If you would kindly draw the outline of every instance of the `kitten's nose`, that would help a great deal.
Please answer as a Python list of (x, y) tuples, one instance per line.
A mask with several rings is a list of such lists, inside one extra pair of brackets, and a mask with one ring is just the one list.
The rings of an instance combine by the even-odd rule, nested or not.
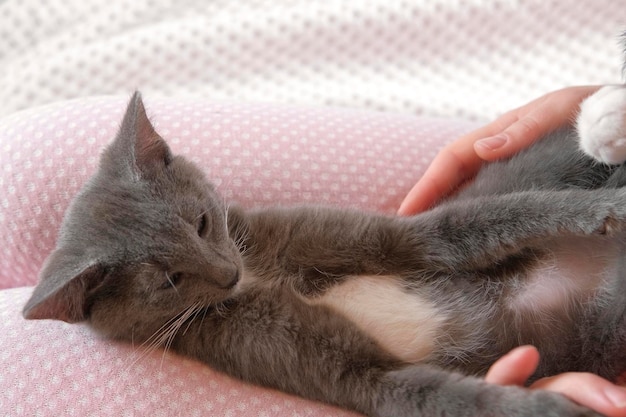
[(223, 285), (222, 286), (223, 289), (230, 289), (234, 287), (238, 282), (240, 278), (240, 273), (239, 269), (237, 269), (227, 282)]

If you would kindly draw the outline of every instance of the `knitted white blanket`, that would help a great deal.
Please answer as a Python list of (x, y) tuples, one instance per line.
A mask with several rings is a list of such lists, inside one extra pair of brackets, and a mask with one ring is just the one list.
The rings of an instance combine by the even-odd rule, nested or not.
[(196, 95), (218, 100), (257, 101), (357, 107), (440, 116), (460, 116), (472, 119), (487, 119), (544, 93), (567, 85), (621, 82), (622, 47), (619, 37), (626, 28), (626, 8), (622, 2), (607, 0), (582, 1), (560, 0), (359, 0), (343, 1), (290, 0), (0, 0), (0, 116), (25, 108), (62, 99), (104, 94), (125, 94), (139, 88), (148, 96)]

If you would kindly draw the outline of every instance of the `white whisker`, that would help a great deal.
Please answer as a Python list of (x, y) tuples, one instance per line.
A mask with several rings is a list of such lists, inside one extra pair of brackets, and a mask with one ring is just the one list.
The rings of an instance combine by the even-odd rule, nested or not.
[(167, 321), (145, 341), (136, 349), (140, 351), (138, 355), (131, 356), (132, 361), (127, 368), (133, 367), (141, 359), (151, 354), (155, 351), (160, 348), (164, 349), (161, 361), (161, 367), (168, 350), (170, 349), (176, 335), (182, 326), (193, 316), (193, 318), (185, 330), (186, 333), (192, 321), (196, 319), (202, 308), (201, 302), (197, 302), (186, 308), (177, 315)]
[(137, 351), (141, 350), (140, 354), (134, 354), (129, 358), (133, 360), (129, 363), (129, 368), (133, 367), (138, 361), (147, 356), (159, 348), (161, 341), (162, 335), (171, 324), (177, 317), (174, 317), (169, 320), (158, 329), (154, 334), (144, 341), (141, 345), (136, 348), (136, 352)]
[(179, 296), (181, 296), (180, 295), (177, 288), (176, 287), (175, 283), (172, 281), (167, 271), (165, 271), (165, 274), (166, 278), (172, 287)]
[(208, 210), (206, 210), (202, 212), (193, 220), (197, 220), (196, 221), (200, 219), (200, 218), (208, 213)]
[(208, 308), (204, 307), (206, 308), (202, 308), (203, 312), (203, 313), (199, 328), (201, 329), (203, 326), (203, 324), (208, 312)]
[(193, 316), (188, 322), (188, 324), (184, 331), (183, 330), (183, 335), (186, 334), (193, 322), (196, 320), (202, 309), (202, 305), (199, 302), (195, 304), (195, 306)]
[(229, 234), (228, 217), (230, 206), (229, 204), (225, 204), (225, 230), (227, 235)]

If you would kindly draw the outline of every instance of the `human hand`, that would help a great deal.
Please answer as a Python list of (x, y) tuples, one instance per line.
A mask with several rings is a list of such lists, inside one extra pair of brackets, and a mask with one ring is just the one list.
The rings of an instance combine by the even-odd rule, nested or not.
[[(542, 389), (560, 393), (577, 403), (592, 409), (609, 417), (626, 417), (626, 388), (618, 386), (596, 375), (588, 373), (565, 373), (558, 375), (538, 380), (531, 385), (529, 389)], [(494, 363), (485, 377), (486, 382), (502, 385), (514, 385), (523, 386), (535, 370), (539, 361), (539, 352), (532, 346), (523, 346), (514, 349)]]
[(578, 110), (579, 104), (588, 96), (598, 90), (601, 86), (582, 86), (566, 88), (549, 93), (523, 106), (505, 113), (494, 121), (461, 137), (441, 150), (424, 174), (407, 195), (399, 208), (398, 214), (410, 215), (427, 209), (440, 199), (454, 191), (460, 184), (470, 179), (478, 172), (484, 161), (491, 161), (511, 156), (548, 133), (573, 120)]

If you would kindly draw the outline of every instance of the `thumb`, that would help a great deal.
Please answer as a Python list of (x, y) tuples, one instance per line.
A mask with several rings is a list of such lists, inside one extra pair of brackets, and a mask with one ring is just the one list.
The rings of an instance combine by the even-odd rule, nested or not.
[(485, 376), (485, 380), (490, 383), (502, 385), (514, 385), (523, 386), (536, 369), (539, 362), (539, 351), (533, 346), (521, 346), (514, 349), (498, 360), (493, 364)]

